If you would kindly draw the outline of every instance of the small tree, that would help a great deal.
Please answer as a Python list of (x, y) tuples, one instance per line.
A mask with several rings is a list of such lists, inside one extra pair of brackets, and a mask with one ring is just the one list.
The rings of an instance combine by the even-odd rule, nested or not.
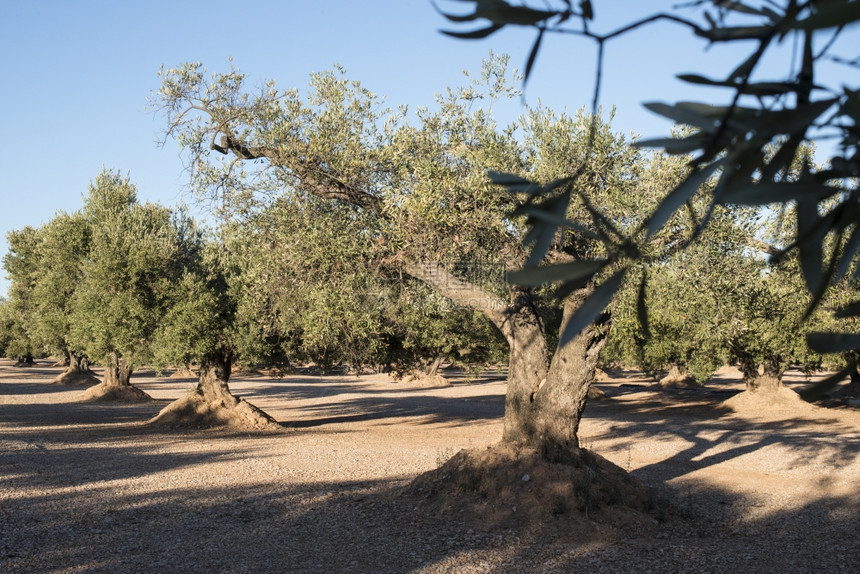
[(40, 355), (40, 345), (34, 329), (34, 304), (33, 289), (40, 271), (39, 246), (39, 233), (37, 229), (29, 226), (11, 232), (6, 235), (10, 250), (3, 256), (3, 266), (10, 280), (9, 297), (4, 304), (6, 321), (5, 348), (7, 356), (18, 359), (18, 366), (29, 366), (33, 364), (34, 356)]
[(65, 357), (68, 367), (54, 382), (69, 384), (96, 382), (95, 377), (90, 373), (88, 357), (82, 349), (74, 347), (71, 342), (73, 307), (75, 294), (82, 277), (83, 267), (90, 250), (90, 226), (81, 213), (68, 214), (61, 212), (40, 228), (40, 243), (39, 248), (41, 268), (33, 287), (35, 310), (34, 328), (48, 353)]
[(151, 338), (164, 312), (168, 293), (177, 273), (177, 263), (181, 255), (181, 246), (168, 209), (152, 204), (138, 204), (135, 186), (127, 178), (115, 172), (102, 171), (90, 186), (82, 213), (91, 231), (89, 252), (81, 270), (81, 278), (75, 291), (71, 322), (70, 344), (105, 366), (104, 382), (93, 392), (130, 393), (138, 397), (146, 394), (132, 387), (129, 380), (135, 366), (151, 358)]

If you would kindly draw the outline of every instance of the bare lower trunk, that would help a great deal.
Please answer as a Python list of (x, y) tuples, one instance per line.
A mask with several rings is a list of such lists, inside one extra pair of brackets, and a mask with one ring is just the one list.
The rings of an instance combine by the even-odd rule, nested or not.
[(108, 359), (108, 363), (105, 368), (104, 385), (108, 387), (130, 387), (130, 377), (132, 373), (132, 367), (124, 357), (120, 357), (115, 353), (111, 353)]
[(444, 356), (441, 355), (436, 357), (433, 361), (428, 364), (425, 369), (425, 375), (429, 377), (435, 376), (438, 372), (441, 366)]
[[(548, 368), (546, 366), (546, 340), (540, 329), (520, 329), (512, 344), (510, 376), (506, 401), (504, 441), (524, 444), (536, 448), (547, 461), (564, 461), (570, 459), (579, 448), (578, 429), (588, 397), (589, 388), (595, 380), (599, 353), (605, 343), (605, 326), (591, 325), (563, 347), (557, 347)], [(584, 289), (566, 298), (562, 329), (591, 290)], [(544, 362), (538, 361), (540, 355)]]
[(782, 378), (785, 368), (779, 356), (771, 356), (766, 358), (759, 367), (750, 355), (746, 354), (741, 354), (739, 361), (739, 368), (743, 374), (743, 378), (748, 392), (771, 391), (778, 391), (782, 386)]
[(67, 369), (72, 372), (84, 374), (92, 373), (91, 372), (89, 361), (86, 355), (79, 355), (71, 352), (68, 357), (68, 365)]
[(547, 341), (539, 317), (530, 306), (524, 305), (518, 311), (510, 313), (509, 324), (509, 333), (506, 333), (509, 345), (509, 368), (505, 406), (503, 441), (514, 443), (531, 443), (535, 435), (534, 422), (535, 398), (538, 391), (545, 383), (548, 375), (547, 352)]
[[(605, 343), (609, 320), (606, 316), (607, 322), (590, 326), (563, 347), (557, 347), (552, 359), (545, 384), (537, 390), (534, 401), (535, 409), (534, 426), (535, 434), (532, 438), (537, 444), (545, 459), (553, 461), (565, 461), (579, 448), (578, 429), (588, 397), (588, 392), (596, 377), (599, 354)], [(562, 324), (562, 329), (593, 289), (579, 290), (566, 299)]]
[(84, 384), (95, 383), (97, 380), (91, 370), (89, 364), (88, 358), (84, 355), (80, 355), (73, 353), (66, 353), (66, 369), (52, 381), (56, 384)]
[(232, 353), (216, 351), (206, 355), (201, 361), (197, 386), (193, 390), (164, 408), (150, 423), (158, 425), (201, 428), (228, 427), (250, 430), (273, 430), (281, 427), (272, 418), (262, 411), (231, 393), (228, 384), (232, 368)]
[(212, 353), (204, 358), (201, 362), (196, 390), (208, 402), (222, 401), (225, 407), (233, 407), (238, 403), (238, 399), (230, 392), (228, 383), (232, 368), (232, 356), (228, 353)]
[(669, 368), (668, 372), (665, 378), (670, 380), (679, 381), (687, 379), (689, 376), (686, 366), (677, 364), (672, 364)]
[[(503, 442), (535, 447), (548, 460), (565, 460), (575, 455), (578, 448), (577, 431), (586, 402), (589, 388), (595, 379), (599, 351), (605, 343), (605, 326), (591, 326), (562, 348), (557, 348), (548, 364), (548, 348), (544, 327), (526, 290), (513, 290), (513, 305), (454, 275), (443, 264), (430, 262), (406, 265), (407, 272), (458, 304), (482, 313), (501, 331), (510, 345), (508, 382), (506, 395)], [(562, 327), (593, 290), (591, 286), (573, 293), (565, 300)]]

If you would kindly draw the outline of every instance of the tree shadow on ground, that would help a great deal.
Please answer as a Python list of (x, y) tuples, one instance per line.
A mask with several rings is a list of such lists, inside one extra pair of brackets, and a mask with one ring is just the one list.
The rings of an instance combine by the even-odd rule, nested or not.
[[(449, 514), (421, 514), (420, 501), (403, 493), (408, 480), (330, 481), (299, 477), (269, 450), (273, 440), (284, 448), (307, 431), (247, 435), (213, 431), (156, 431), (141, 423), (162, 405), (104, 405), (70, 404), (0, 405), (0, 482), (4, 498), (0, 510), (0, 572), (39, 572), (63, 569), (94, 572), (141, 571), (373, 572), (464, 572), (504, 572), (619, 572), (666, 571), (681, 567), (696, 572), (849, 571), (860, 561), (857, 533), (858, 495), (820, 495), (806, 502), (764, 513), (756, 511), (756, 498), (687, 477), (683, 486), (668, 484), (698, 470), (783, 444), (797, 460), (788, 463), (846, 465), (858, 457), (857, 429), (838, 426), (826, 411), (804, 422), (788, 419), (753, 423), (730, 415), (713, 400), (678, 391), (641, 401), (600, 401), (589, 404), (585, 417), (613, 420), (606, 434), (587, 438), (595, 443), (612, 439), (615, 450), (659, 444), (662, 437), (683, 437), (690, 446), (632, 472), (647, 484), (667, 490), (678, 516), (643, 534), (597, 527), (559, 515), (525, 529), (496, 527), (454, 510)], [(337, 417), (411, 418), (460, 424), (502, 416), (504, 398), (500, 394), (448, 400), (409, 393), (395, 396), (363, 395), (344, 402), (327, 401), (312, 407), (308, 427), (338, 422)], [(247, 486), (232, 478), (246, 460), (266, 458), (272, 475)], [(820, 546), (838, 545), (837, 551), (815, 552), (816, 540), (810, 532), (827, 538)]]
[[(144, 403), (95, 403), (77, 402), (71, 396), (69, 402), (62, 402), (39, 404), (0, 404), (0, 423), (20, 427), (39, 427), (49, 420), (51, 425), (113, 425), (123, 423), (134, 423), (147, 420), (158, 413), (170, 400), (155, 400)], [(78, 395), (82, 392), (78, 390), (74, 395)]]
[(70, 398), (74, 393), (81, 393), (82, 387), (53, 385), (44, 381), (45, 376), (41, 376), (30, 382), (16, 382), (0, 381), (0, 404), (4, 404), (3, 396), (22, 395), (35, 395), (65, 393), (70, 393)]
[[(850, 571), (860, 557), (856, 535), (857, 497), (822, 497), (794, 508), (746, 520), (738, 519), (754, 501), (710, 487), (700, 491), (686, 516), (658, 525), (644, 537), (620, 529), (600, 528), (557, 516), (529, 529), (486, 528), (460, 513), (422, 515), (414, 499), (404, 494), (404, 480), (348, 481), (331, 482), (271, 480), (239, 487), (206, 472), (208, 466), (224, 457), (253, 457), (252, 451), (154, 455), (145, 448), (133, 448), (123, 452), (97, 452), (39, 463), (40, 452), (33, 452), (7, 467), (8, 494), (0, 511), (0, 570), (7, 572), (77, 571), (98, 572), (160, 571), (276, 572), (301, 573), (334, 572), (416, 573), (445, 572), (623, 572), (670, 571), (723, 572), (732, 569), (750, 572)], [(828, 543), (839, 542), (839, 551), (810, 555), (810, 531), (829, 536)], [(134, 489), (117, 480), (138, 475), (136, 468), (153, 466), (154, 480)], [(60, 475), (71, 464), (84, 464), (91, 479), (81, 484), (63, 480)], [(705, 501), (730, 499), (723, 514), (713, 514)], [(198, 480), (174, 477), (171, 471), (199, 468)]]
[[(787, 452), (784, 465), (804, 465), (821, 462), (838, 467), (851, 464), (860, 458), (860, 429), (839, 417), (839, 413), (822, 408), (804, 412), (769, 413), (765, 410), (759, 413), (738, 414), (723, 405), (726, 395), (711, 393), (708, 389), (695, 392), (673, 390), (653, 393), (641, 400), (594, 402), (586, 407), (585, 417), (612, 421), (608, 429), (598, 435), (583, 437), (586, 446), (610, 439), (616, 452), (648, 448), (663, 437), (683, 439), (690, 446), (672, 455), (638, 469), (634, 474), (664, 482), (706, 467), (722, 463), (769, 448), (783, 448)], [(610, 397), (619, 396), (611, 387), (608, 393)]]
[(504, 395), (471, 396), (464, 398), (437, 397), (420, 394), (394, 397), (390, 396), (363, 397), (304, 406), (302, 410), (311, 415), (305, 419), (280, 422), (288, 428), (309, 428), (339, 423), (365, 421), (383, 421), (391, 418), (393, 425), (403, 418), (422, 419), (412, 424), (423, 424), (442, 423), (460, 425), (483, 420), (502, 419), (504, 412)]
[[(491, 571), (539, 572), (549, 574), (601, 572), (626, 573), (657, 572), (682, 572), (713, 573), (732, 572), (759, 573), (854, 572), (860, 560), (860, 541), (855, 534), (859, 509), (857, 496), (822, 496), (805, 504), (751, 518), (748, 507), (757, 505), (755, 501), (718, 488), (709, 487), (700, 490), (690, 507), (683, 498), (675, 502), (688, 510), (683, 518), (662, 524), (651, 535), (639, 537), (611, 536), (596, 540), (572, 537), (548, 524), (546, 528), (525, 535), (507, 560)], [(715, 513), (711, 501), (722, 500), (725, 511)], [(528, 569), (521, 569), (523, 564), (529, 564)]]

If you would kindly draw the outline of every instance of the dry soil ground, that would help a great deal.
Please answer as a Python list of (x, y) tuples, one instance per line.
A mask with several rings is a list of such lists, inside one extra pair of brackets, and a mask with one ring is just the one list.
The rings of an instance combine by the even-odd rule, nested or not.
[[(500, 439), (505, 388), (498, 376), (434, 387), (396, 383), (384, 376), (234, 378), (231, 388), (285, 425), (284, 431), (249, 434), (223, 431), (154, 429), (144, 424), (166, 404), (184, 393), (194, 381), (135, 375), (133, 382), (157, 400), (146, 404), (93, 404), (74, 402), (82, 389), (47, 384), (60, 370), (43, 364), (24, 369), (0, 364), (0, 572), (416, 572), (860, 572), (860, 412), (844, 408), (724, 409), (720, 403), (742, 388), (730, 369), (701, 390), (660, 390), (635, 373), (619, 372), (598, 382), (608, 398), (588, 404), (581, 430), (582, 443), (674, 500), (669, 521), (634, 528), (560, 516), (523, 530), (477, 521), (461, 512), (433, 514), (403, 490), (418, 474), (435, 468), (462, 448), (481, 448)], [(793, 376), (788, 386), (803, 386), (803, 377)]]

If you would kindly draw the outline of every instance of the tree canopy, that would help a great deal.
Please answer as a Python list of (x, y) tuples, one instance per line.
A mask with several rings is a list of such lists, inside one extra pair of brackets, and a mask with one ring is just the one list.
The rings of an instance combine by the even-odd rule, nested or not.
[[(435, 108), (418, 108), (411, 119), (406, 108), (383, 108), (380, 98), (338, 70), (313, 74), (305, 96), (296, 89), (278, 90), (272, 81), (259, 90), (248, 90), (239, 70), (210, 74), (198, 62), (163, 70), (157, 107), (167, 118), (166, 136), (175, 138), (188, 155), (193, 191), (216, 206), (226, 221), (254, 227), (277, 272), (261, 264), (253, 273), (265, 312), (300, 345), (321, 354), (350, 349), (354, 335), (395, 338), (406, 314), (393, 318), (367, 312), (363, 299), (367, 284), (378, 290), (378, 281), (407, 275), (466, 313), (457, 320), (471, 320), (477, 312), (508, 345), (509, 371), (505, 440), (533, 444), (549, 457), (568, 457), (576, 445), (576, 430), (606, 334), (604, 320), (593, 322), (581, 336), (569, 330), (560, 337), (574, 342), (553, 352), (562, 315), (570, 317), (592, 293), (604, 298), (627, 272), (609, 260), (605, 240), (641, 223), (643, 214), (654, 208), (663, 170), (675, 164), (642, 154), (600, 118), (555, 112), (539, 105), (528, 108), (518, 123), (499, 127), (488, 110), (497, 99), (517, 96), (504, 57), (490, 56), (477, 77), (438, 96)], [(581, 176), (571, 184), (578, 192), (562, 200), (564, 215), (571, 223), (564, 234), (534, 235), (514, 209), (532, 190), (526, 187), (506, 191), (486, 175), (486, 167), (525, 183), (530, 178), (562, 179), (576, 166)], [(586, 281), (560, 292), (562, 304), (537, 285), (506, 285), (504, 272), (522, 267), (530, 258), (524, 243), (533, 238), (546, 246), (539, 259), (600, 274), (598, 282)], [(655, 242), (674, 242), (691, 231), (681, 218), (672, 216), (676, 226), (655, 236)], [(326, 317), (302, 322), (315, 298), (323, 298)], [(313, 333), (344, 337), (338, 349), (325, 349)], [(329, 284), (304, 291), (305, 284), (325, 276)], [(402, 281), (405, 298), (419, 292)], [(284, 287), (273, 286), (272, 277), (283, 277)]]
[[(583, 38), (598, 45), (598, 70), (602, 67), (603, 46), (615, 38), (657, 21), (672, 21), (712, 44), (739, 44), (752, 47), (747, 56), (724, 78), (712, 78), (704, 74), (682, 74), (680, 80), (731, 92), (730, 105), (718, 106), (697, 102), (645, 103), (649, 110), (694, 129), (688, 136), (646, 140), (638, 145), (660, 147), (673, 154), (692, 154), (687, 173), (643, 222), (624, 236), (603, 238), (609, 259), (626, 265), (645, 257), (638, 246), (667, 225), (672, 214), (687, 206), (705, 181), (716, 178), (707, 211), (694, 224), (699, 231), (706, 228), (717, 205), (795, 205), (795, 236), (774, 256), (776, 261), (796, 251), (805, 285), (813, 297), (807, 312), (812, 313), (830, 286), (849, 276), (851, 281), (857, 281), (855, 261), (860, 243), (857, 176), (860, 172), (858, 126), (860, 100), (856, 86), (824, 84), (818, 70), (829, 63), (857, 68), (855, 54), (844, 55), (838, 51), (856, 37), (860, 3), (852, 0), (836, 0), (827, 2), (790, 0), (763, 3), (710, 1), (682, 5), (670, 13), (659, 13), (605, 33), (596, 32), (600, 4), (589, 0), (510, 4), (504, 0), (474, 0), (474, 11), (465, 14), (441, 12), (451, 23), (489, 23), (485, 27), (464, 31), (444, 31), (454, 37), (464, 39), (484, 38), (509, 25), (533, 26), (537, 35), (526, 64), (526, 78), (536, 63), (544, 36), (555, 33)], [(522, 181), (499, 172), (494, 179), (513, 188), (533, 190), (520, 211), (531, 218), (533, 237), (550, 236), (572, 225), (561, 206), (577, 193), (575, 186), (581, 170), (576, 168), (560, 179)], [(807, 163), (798, 179), (788, 175), (804, 141), (836, 141), (835, 151), (818, 170)], [(860, 334), (845, 331), (810, 334), (809, 343), (821, 352), (842, 352), (860, 348)], [(782, 77), (762, 77), (765, 55), (790, 41), (798, 47)], [(561, 272), (535, 267), (547, 251), (549, 242), (534, 241), (530, 270), (520, 276), (535, 282), (559, 276)], [(574, 323), (581, 326), (600, 312), (601, 304), (583, 307), (583, 317)], [(860, 311), (855, 301), (836, 311), (839, 318), (855, 318)], [(591, 276), (584, 265), (564, 279), (575, 285)], [(599, 79), (597, 75), (593, 107), (598, 106)], [(677, 248), (683, 248), (698, 236), (698, 232)]]

